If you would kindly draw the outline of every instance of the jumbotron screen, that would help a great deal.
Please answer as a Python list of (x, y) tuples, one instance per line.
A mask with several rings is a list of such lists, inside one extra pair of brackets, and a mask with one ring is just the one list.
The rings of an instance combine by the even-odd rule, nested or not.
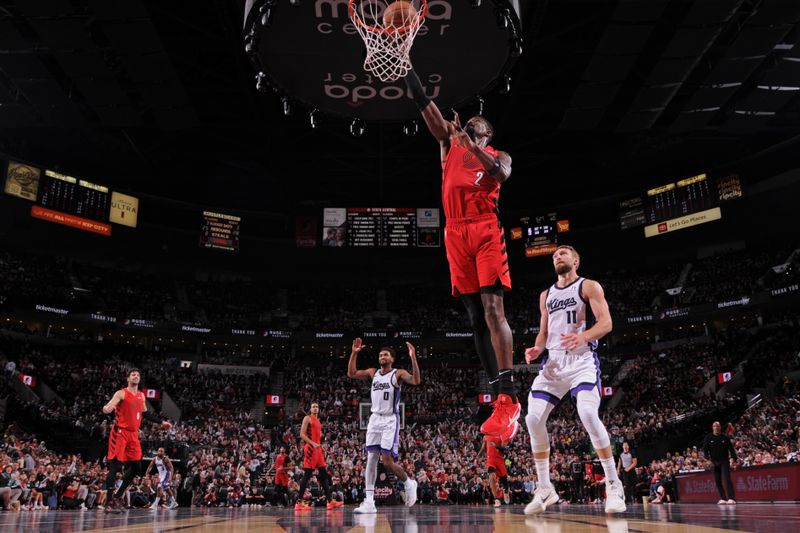
[(735, 174), (711, 178), (704, 173), (650, 189), (643, 194), (620, 202), (620, 225), (622, 230), (657, 223), (714, 208), (722, 201), (738, 198), (742, 196), (741, 178)]
[(232, 215), (207, 211), (202, 212), (202, 222), (200, 238), (200, 246), (209, 249), (216, 249), (230, 251), (239, 251), (240, 229), (241, 217)]
[(42, 207), (95, 221), (104, 222), (109, 222), (110, 197), (109, 188), (53, 171), (47, 170), (41, 181), (39, 203)]
[(323, 214), (322, 237), (322, 247), (437, 247), (441, 245), (440, 221), (439, 208), (388, 208), (382, 207), (364, 208), (353, 207), (349, 208), (326, 208)]

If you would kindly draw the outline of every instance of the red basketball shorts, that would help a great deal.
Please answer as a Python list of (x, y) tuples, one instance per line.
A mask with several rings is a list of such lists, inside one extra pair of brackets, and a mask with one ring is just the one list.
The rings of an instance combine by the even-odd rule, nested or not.
[(123, 462), (130, 461), (140, 461), (142, 458), (142, 451), (138, 435), (138, 431), (133, 431), (120, 428), (115, 425), (113, 425), (109, 437), (109, 444), (107, 457), (109, 460), (116, 459)]
[(285, 472), (280, 473), (276, 474), (275, 479), (275, 483), (276, 485), (285, 487), (288, 486), (288, 474)]
[(493, 472), (500, 478), (507, 476), (507, 472), (506, 468), (505, 463), (502, 459), (498, 460), (493, 460), (487, 461), (487, 470), (489, 473)]
[(457, 296), (463, 294), (478, 293), (481, 287), (494, 286), (499, 280), (506, 292), (512, 288), (508, 262), (505, 235), (495, 214), (487, 214), (471, 218), (448, 220), (445, 230), (445, 242), (451, 277), (452, 295)]
[(322, 447), (315, 448), (308, 444), (304, 445), (304, 454), (303, 469), (309, 469), (324, 468), (326, 465)]

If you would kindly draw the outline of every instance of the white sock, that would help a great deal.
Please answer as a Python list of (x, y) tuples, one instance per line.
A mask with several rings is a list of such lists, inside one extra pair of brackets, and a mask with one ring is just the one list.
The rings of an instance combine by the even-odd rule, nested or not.
[(617, 472), (613, 456), (606, 459), (600, 459), (607, 481), (620, 481)]
[(365, 503), (374, 503), (374, 489), (366, 489), (365, 494)]
[(542, 459), (535, 458), (534, 461), (538, 480), (538, 484), (544, 487), (552, 487), (550, 479), (550, 462), (549, 457)]
[(160, 499), (159, 497), (156, 497), (154, 501), (151, 506), (152, 507), (154, 508), (158, 506)]

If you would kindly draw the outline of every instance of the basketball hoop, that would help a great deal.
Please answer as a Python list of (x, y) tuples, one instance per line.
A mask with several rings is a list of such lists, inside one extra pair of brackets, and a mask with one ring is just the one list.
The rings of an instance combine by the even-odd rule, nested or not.
[(393, 82), (405, 76), (412, 68), (409, 57), (411, 47), (427, 13), (427, 0), (396, 1), (378, 0), (349, 0), (348, 12), (364, 42), (366, 47), (366, 56), (363, 67), (383, 82)]

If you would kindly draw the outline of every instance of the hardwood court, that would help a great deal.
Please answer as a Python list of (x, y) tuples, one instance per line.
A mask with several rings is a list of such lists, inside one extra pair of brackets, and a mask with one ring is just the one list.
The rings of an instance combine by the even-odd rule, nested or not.
[(656, 533), (746, 531), (779, 533), (800, 531), (800, 504), (741, 504), (735, 507), (694, 504), (676, 504), (669, 506), (650, 506), (645, 510), (640, 504), (622, 515), (608, 517), (598, 507), (575, 505), (555, 507), (540, 517), (528, 517), (522, 514), (522, 506), (495, 508), (458, 506), (419, 506), (409, 509), (396, 507), (379, 509), (378, 515), (355, 515), (350, 507), (329, 511), (318, 509), (307, 512), (270, 508), (256, 510), (202, 509), (195, 508), (153, 512), (142, 510), (129, 511), (120, 515), (106, 515), (100, 511), (3, 512), (0, 516), (0, 531), (59, 533), (72, 531), (114, 533), (159, 531), (168, 532), (270, 533), (283, 531), (358, 532), (366, 533), (467, 531), (471, 533), (488, 532), (582, 533), (607, 531), (611, 533), (641, 532)]

